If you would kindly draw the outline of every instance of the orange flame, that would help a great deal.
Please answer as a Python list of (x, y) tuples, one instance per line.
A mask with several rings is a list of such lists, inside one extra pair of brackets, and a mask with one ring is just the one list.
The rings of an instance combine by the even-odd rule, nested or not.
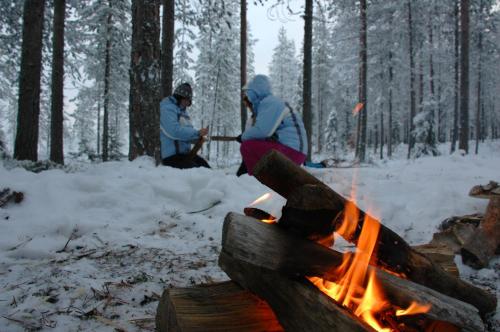
[(258, 198), (253, 202), (249, 205), (251, 206), (253, 206), (255, 205), (263, 202), (267, 200), (271, 197), (271, 193), (267, 193)]
[(357, 103), (352, 111), (352, 114), (355, 115), (356, 115), (363, 109), (364, 105), (363, 103)]
[(276, 223), (276, 219), (263, 219), (259, 220), (261, 221), (268, 224), (272, 224)]
[[(390, 332), (392, 328), (386, 327), (377, 318), (378, 314), (389, 309), (393, 306), (385, 297), (383, 290), (376, 277), (373, 269), (367, 269), (374, 253), (380, 228), (380, 222), (366, 214), (360, 236), (358, 240), (356, 253), (345, 253), (343, 263), (336, 269), (335, 274), (341, 277), (335, 282), (328, 281), (315, 277), (309, 277), (310, 281), (324, 293), (340, 304), (349, 309), (357, 316), (370, 326), (377, 331)], [(336, 232), (348, 239), (352, 238), (358, 225), (359, 217), (359, 210), (353, 201), (348, 201), (346, 206), (343, 223)], [(398, 310), (398, 316), (429, 312), (430, 305), (421, 305), (414, 302), (405, 310)]]
[(431, 306), (430, 304), (425, 305), (421, 305), (415, 302), (412, 302), (408, 308), (403, 310), (404, 309), (400, 309), (396, 311), (396, 316), (412, 315), (424, 313), (428, 312), (430, 310)]

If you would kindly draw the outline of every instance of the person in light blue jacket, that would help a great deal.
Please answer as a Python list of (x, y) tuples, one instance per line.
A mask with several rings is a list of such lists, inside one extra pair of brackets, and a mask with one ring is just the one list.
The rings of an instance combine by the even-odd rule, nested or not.
[(252, 175), (254, 166), (260, 159), (263, 156), (271, 150), (276, 150), (282, 153), (295, 163), (299, 165), (303, 164), (306, 159), (308, 146), (306, 133), (301, 116), (290, 107), (290, 105), (272, 94), (270, 81), (266, 75), (256, 75), (247, 85), (244, 89), (244, 100), (246, 104), (251, 110), (255, 119), (254, 123), (242, 133), (240, 150), (245, 164), (249, 174)]
[(190, 154), (192, 143), (202, 138), (208, 134), (208, 128), (204, 128), (197, 130), (192, 126), (189, 115), (185, 109), (191, 105), (192, 97), (192, 87), (187, 83), (183, 83), (175, 88), (173, 95), (163, 99), (160, 104), (160, 136), (162, 165), (183, 169), (197, 167), (205, 167), (210, 168), (207, 162), (201, 157), (197, 155), (192, 157)]

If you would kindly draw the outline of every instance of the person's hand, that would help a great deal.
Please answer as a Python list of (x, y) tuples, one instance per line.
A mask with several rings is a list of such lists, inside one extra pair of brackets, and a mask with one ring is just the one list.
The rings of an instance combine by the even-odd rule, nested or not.
[(201, 128), (199, 131), (200, 138), (201, 137), (206, 136), (208, 133), (208, 127), (204, 128)]
[(237, 136), (236, 139), (237, 142), (241, 143), (243, 141), (241, 139), (242, 135), (241, 134)]

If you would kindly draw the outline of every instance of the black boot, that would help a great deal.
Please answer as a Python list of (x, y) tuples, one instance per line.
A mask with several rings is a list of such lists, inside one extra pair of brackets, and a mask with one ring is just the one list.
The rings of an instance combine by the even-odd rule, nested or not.
[(238, 169), (236, 174), (238, 177), (244, 174), (247, 174), (248, 173), (247, 168), (244, 162), (242, 160), (242, 162)]

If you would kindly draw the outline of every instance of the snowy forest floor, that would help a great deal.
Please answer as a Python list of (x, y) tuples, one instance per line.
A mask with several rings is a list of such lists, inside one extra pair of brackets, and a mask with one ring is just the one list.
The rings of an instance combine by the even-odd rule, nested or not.
[[(64, 170), (55, 169), (37, 173), (29, 172), (8, 162), (0, 162), (0, 187), (24, 192), (26, 198), (19, 204), (9, 204), (0, 210), (0, 331), (42, 330), (47, 331), (153, 331), (157, 301), (165, 287), (181, 287), (227, 280), (227, 276), (217, 266), (224, 215), (231, 211), (241, 212), (257, 198), (271, 191), (247, 175), (235, 177), (236, 166), (223, 169), (178, 170), (166, 167), (155, 167), (151, 159), (143, 158), (131, 162), (125, 161), (94, 164), (75, 163)], [(452, 216), (484, 212), (488, 201), (468, 197), (471, 186), (494, 180), (499, 181), (500, 141), (484, 143), (479, 155), (447, 155), (406, 160), (404, 146), (399, 147), (401, 158), (390, 160), (375, 160), (361, 168), (307, 169), (345, 197), (350, 197), (353, 184), (356, 188), (356, 199), (361, 208), (369, 211), (413, 245), (429, 242), (441, 221)], [(476, 271), (464, 266), (457, 255), (456, 260), (462, 278), (494, 292), (500, 297), (500, 257), (491, 261), (489, 268)], [(283, 197), (273, 194), (271, 199), (257, 206), (278, 216), (284, 201)], [(490, 331), (500, 331), (500, 312), (499, 308), (489, 322)], [(208, 206), (217, 201), (221, 203), (201, 213), (188, 213)]]

